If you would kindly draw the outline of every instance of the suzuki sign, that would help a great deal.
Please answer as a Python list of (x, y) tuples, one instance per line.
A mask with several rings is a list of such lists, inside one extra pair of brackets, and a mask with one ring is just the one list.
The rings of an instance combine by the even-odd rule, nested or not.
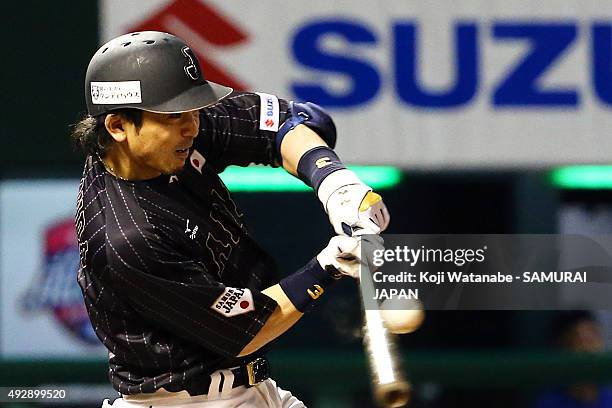
[(152, 29), (171, 32), (185, 39), (198, 55), (207, 78), (239, 89), (272, 93), (288, 99), (314, 101), (332, 112), (339, 130), (338, 152), (345, 161), (363, 164), (392, 164), (409, 168), (435, 169), (450, 168), (537, 168), (574, 163), (608, 163), (612, 156), (612, 115), (612, 2), (568, 0), (527, 1), (467, 0), (445, 3), (391, 0), (376, 2), (357, 0), (348, 3), (313, 0), (296, 12), (289, 1), (252, 2), (246, 1), (161, 0), (147, 1), (103, 0), (102, 5), (102, 36), (104, 41), (128, 31)]

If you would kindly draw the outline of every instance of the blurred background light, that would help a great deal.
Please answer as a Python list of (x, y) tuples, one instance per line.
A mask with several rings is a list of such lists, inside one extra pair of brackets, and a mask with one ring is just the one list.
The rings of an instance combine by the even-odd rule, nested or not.
[[(230, 190), (234, 192), (291, 192), (312, 191), (312, 188), (303, 183), (302, 181), (292, 176), (281, 168), (275, 168), (254, 166), (244, 168), (240, 167), (230, 167), (220, 174), (221, 178), (228, 188)], [(380, 190), (390, 188), (399, 184), (401, 177), (401, 173), (400, 169), (390, 166), (348, 166), (348, 168), (355, 172), (362, 181), (376, 190)]]
[(564, 189), (612, 189), (612, 165), (580, 165), (576, 166), (570, 166), (557, 168), (551, 172), (550, 176), (552, 184), (557, 188)]

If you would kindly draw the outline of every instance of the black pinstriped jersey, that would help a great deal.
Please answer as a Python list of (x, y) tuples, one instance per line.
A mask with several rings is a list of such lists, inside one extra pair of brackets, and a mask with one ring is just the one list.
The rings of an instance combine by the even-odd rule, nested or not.
[[(207, 393), (208, 375), (214, 370), (238, 365), (243, 361), (235, 357), (256, 334), (276, 307), (276, 302), (259, 291), (278, 282), (273, 261), (250, 237), (243, 220), (243, 216), (217, 174), (229, 164), (246, 165), (252, 162), (274, 165), (278, 162), (274, 141), (275, 132), (260, 129), (260, 96), (249, 93), (236, 93), (201, 111), (201, 128), (185, 167), (179, 174), (142, 181), (129, 181), (118, 179), (106, 171), (100, 158), (87, 157), (77, 204), (76, 224), (81, 257), (78, 279), (92, 324), (97, 335), (109, 350), (110, 378), (114, 388), (123, 394), (148, 393), (163, 387), (169, 391), (187, 390), (192, 395)], [(284, 120), (288, 102), (279, 100), (280, 121)]]

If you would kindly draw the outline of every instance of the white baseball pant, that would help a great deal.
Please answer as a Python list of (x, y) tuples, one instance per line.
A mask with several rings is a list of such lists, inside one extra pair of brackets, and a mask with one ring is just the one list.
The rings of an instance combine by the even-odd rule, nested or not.
[(235, 388), (224, 389), (219, 392), (198, 396), (190, 396), (186, 391), (176, 392), (168, 392), (162, 389), (152, 394), (142, 394), (135, 396), (126, 396), (117, 399), (111, 404), (108, 399), (104, 400), (101, 408), (232, 408), (305, 408), (305, 405), (288, 391), (282, 390), (272, 379), (268, 379), (251, 387), (240, 386)]

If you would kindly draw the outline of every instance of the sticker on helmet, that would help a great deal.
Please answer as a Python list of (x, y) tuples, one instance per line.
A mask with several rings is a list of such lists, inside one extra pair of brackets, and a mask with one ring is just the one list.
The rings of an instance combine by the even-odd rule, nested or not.
[(142, 102), (140, 81), (99, 82), (92, 81), (90, 85), (91, 91), (92, 103), (101, 105), (108, 104), (123, 104), (140, 103)]

